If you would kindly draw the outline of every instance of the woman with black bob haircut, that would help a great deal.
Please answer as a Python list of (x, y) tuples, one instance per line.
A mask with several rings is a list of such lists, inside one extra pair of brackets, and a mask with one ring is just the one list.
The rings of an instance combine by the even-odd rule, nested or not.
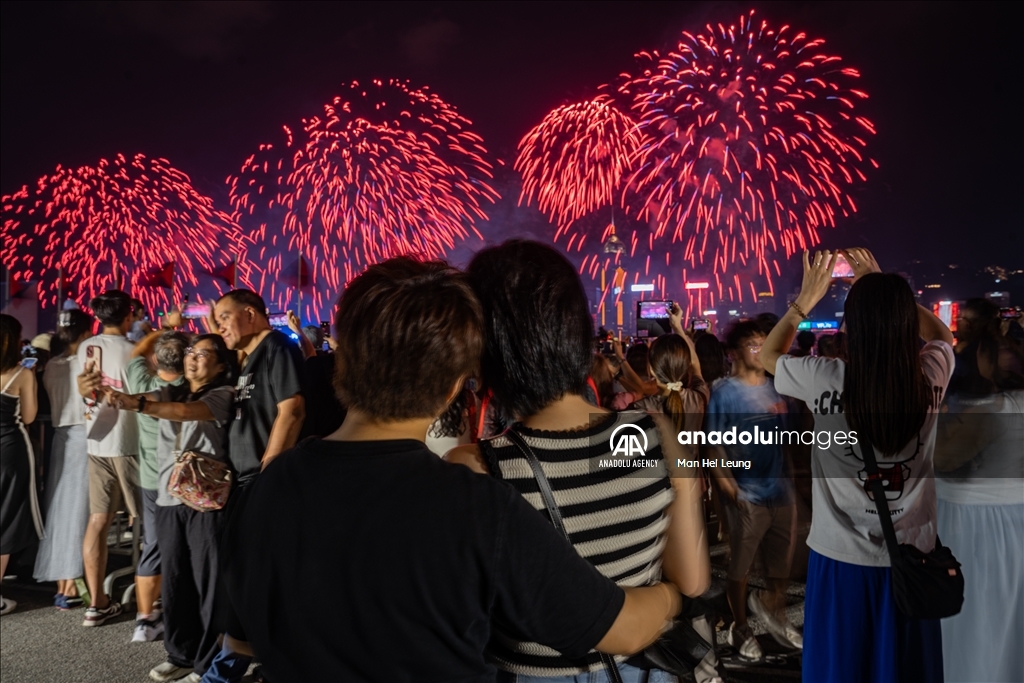
[[(531, 450), (550, 485), (574, 550), (605, 576), (624, 587), (646, 586), (665, 578), (690, 597), (702, 594), (711, 582), (698, 480), (689, 471), (676, 467), (676, 455), (683, 457), (670, 421), (638, 411), (617, 413), (592, 405), (583, 398), (592, 361), (593, 324), (586, 295), (574, 267), (554, 249), (536, 242), (513, 240), (478, 253), (468, 268), (469, 279), (483, 307), (486, 342), (481, 361), (482, 383), (493, 391), (512, 426), (502, 435), (451, 451), (448, 459), (510, 483), (539, 511), (546, 511), (530, 464)], [(506, 681), (573, 681), (575, 676), (607, 670), (608, 658), (593, 650), (582, 656), (570, 656), (499, 628), (487, 652)], [(618, 657), (615, 663), (625, 680), (668, 681), (675, 678), (662, 671), (643, 671)], [(629, 466), (607, 466), (614, 459)]]
[(155, 520), (157, 539), (161, 555), (164, 638), (167, 660), (153, 668), (149, 674), (155, 680), (176, 680), (192, 674), (196, 681), (204, 673), (219, 649), (217, 639), (220, 630), (214, 622), (214, 595), (218, 580), (219, 537), (224, 515), (224, 510), (197, 510), (187, 506), (169, 492), (171, 476), (179, 454), (190, 451), (206, 459), (228, 464), (227, 442), (228, 426), (234, 414), (236, 358), (219, 335), (205, 334), (196, 337), (185, 351), (184, 364), (185, 383), (179, 386), (167, 385), (149, 394), (127, 395), (107, 389), (107, 403), (122, 410), (132, 411), (158, 418), (157, 463), (159, 479)]
[[(797, 298), (763, 344), (759, 358), (767, 371), (774, 374), (777, 392), (803, 400), (814, 415), (817, 443), (812, 456), (812, 524), (807, 544), (811, 548), (805, 602), (803, 680), (810, 681), (914, 680), (943, 681), (942, 645), (939, 620), (911, 619), (898, 611), (893, 595), (889, 557), (874, 500), (866, 491), (865, 449), (873, 446), (898, 542), (912, 545), (927, 554), (936, 547), (937, 508), (933, 461), (938, 411), (954, 368), (951, 332), (938, 318), (917, 303), (909, 285), (899, 274), (882, 274), (872, 254), (865, 249), (842, 250), (856, 275), (843, 308), (848, 337), (848, 359), (787, 356), (800, 322), (827, 293), (838, 252), (804, 253), (804, 282)], [(822, 435), (830, 436), (824, 448)]]

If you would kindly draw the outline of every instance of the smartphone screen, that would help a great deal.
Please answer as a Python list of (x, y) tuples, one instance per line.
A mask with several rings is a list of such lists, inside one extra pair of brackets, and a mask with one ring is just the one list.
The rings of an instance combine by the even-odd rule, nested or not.
[(330, 335), (330, 323), (327, 321), (321, 321), (320, 326), (323, 340), (322, 345), (322, 350), (326, 352), (329, 350), (330, 346), (328, 342), (328, 338)]
[(831, 278), (851, 278), (855, 276), (852, 268), (843, 254), (839, 254), (836, 261)]
[(656, 301), (652, 302), (640, 302), (639, 309), (641, 319), (661, 319), (670, 318), (669, 313), (671, 306), (671, 302), (667, 301)]
[(709, 329), (710, 323), (708, 319), (698, 319), (694, 318), (690, 320), (691, 329), (695, 331), (705, 331)]
[(209, 309), (207, 305), (198, 301), (197, 303), (186, 304), (182, 310), (182, 317), (185, 319), (199, 319), (204, 317), (209, 314)]
[(91, 369), (102, 373), (102, 347), (91, 345), (86, 348), (86, 368), (87, 370)]
[(20, 365), (26, 369), (30, 369), (34, 368), (38, 361), (38, 358), (34, 357), (26, 357), (21, 360)]
[(286, 328), (288, 325), (288, 318), (287, 313), (273, 313), (268, 316), (269, 324), (275, 329)]

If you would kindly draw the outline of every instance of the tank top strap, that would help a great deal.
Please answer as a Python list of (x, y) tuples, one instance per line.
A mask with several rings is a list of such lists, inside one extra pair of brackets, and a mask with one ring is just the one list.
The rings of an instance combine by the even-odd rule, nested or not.
[(14, 381), (20, 374), (20, 373), (24, 368), (23, 366), (19, 365), (17, 370), (11, 377), (3, 387), (0, 391), (0, 393), (6, 393), (8, 389)]

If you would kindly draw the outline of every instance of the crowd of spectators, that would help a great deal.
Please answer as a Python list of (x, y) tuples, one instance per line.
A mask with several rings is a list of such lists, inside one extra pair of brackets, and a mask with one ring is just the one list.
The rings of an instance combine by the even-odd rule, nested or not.
[[(369, 267), (341, 292), (331, 333), (288, 314), (289, 335), (272, 328), (265, 301), (252, 290), (232, 290), (212, 304), (202, 334), (191, 334), (176, 307), (153, 324), (139, 301), (115, 289), (60, 314), (56, 333), (32, 339), (34, 363), (27, 363), (18, 320), (0, 315), (0, 414), (2, 421), (0, 576), (12, 555), (36, 546), (34, 579), (56, 583), (55, 608), (82, 611), (83, 627), (100, 627), (125, 609), (104, 590), (111, 525), (124, 512), (134, 524), (136, 641), (163, 640), (167, 658), (149, 672), (154, 681), (240, 681), (255, 660), (265, 681), (435, 680), (575, 681), (590, 671), (608, 681), (676, 681), (641, 654), (674, 622), (683, 622), (712, 646), (692, 670), (699, 683), (725, 680), (715, 630), (743, 661), (763, 661), (768, 637), (786, 652), (802, 653), (803, 680), (1021, 680), (1024, 668), (1024, 375), (1020, 325), (983, 298), (962, 306), (956, 334), (920, 304), (902, 276), (883, 273), (866, 249), (843, 250), (854, 272), (840, 332), (819, 335), (798, 329), (829, 290), (837, 252), (805, 253), (801, 292), (783, 315), (736, 321), (721, 335), (685, 328), (680, 307), (671, 307), (669, 335), (623, 341), (595, 331), (587, 298), (574, 266), (549, 246), (516, 240), (479, 252), (464, 273), (441, 263), (397, 258)], [(898, 540), (929, 554), (941, 540), (962, 564), (967, 596), (961, 613), (944, 621), (908, 618), (896, 608), (882, 527), (866, 487), (865, 447), (877, 455)], [(231, 472), (228, 503), (200, 509), (174, 484), (188, 462)], [(758, 441), (787, 430), (861, 434), (859, 443)], [(721, 585), (713, 585), (710, 545), (727, 547)], [(754, 433), (754, 440), (690, 441), (698, 433)], [(638, 436), (643, 458), (623, 458), (617, 438)], [(807, 582), (803, 608), (791, 598), (793, 578)], [(27, 428), (39, 415), (50, 426), (35, 441)], [(0, 614), (14, 612), (15, 601), (2, 597)]]

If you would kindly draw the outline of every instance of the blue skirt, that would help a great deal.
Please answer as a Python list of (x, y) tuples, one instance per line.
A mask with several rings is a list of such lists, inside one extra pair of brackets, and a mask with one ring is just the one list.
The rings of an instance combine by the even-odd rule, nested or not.
[(811, 550), (809, 561), (805, 604), (802, 679), (805, 683), (943, 683), (941, 630), (939, 621), (907, 619), (898, 612), (891, 591), (891, 570), (887, 567), (860, 566), (830, 559)]

